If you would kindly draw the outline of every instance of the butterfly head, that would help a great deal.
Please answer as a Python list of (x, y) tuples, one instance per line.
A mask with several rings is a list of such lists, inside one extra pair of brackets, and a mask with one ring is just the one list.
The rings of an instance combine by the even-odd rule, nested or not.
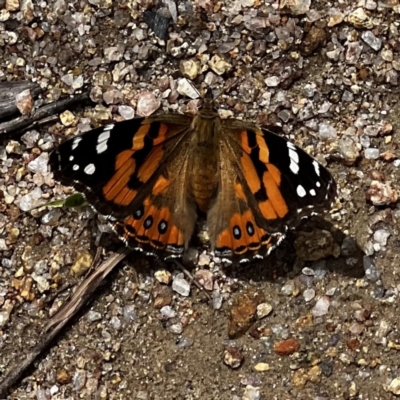
[(211, 90), (209, 89), (208, 88), (200, 101), (199, 106), (199, 114), (203, 117), (201, 118), (210, 119), (216, 118), (219, 114), (218, 113), (219, 106), (215, 100)]

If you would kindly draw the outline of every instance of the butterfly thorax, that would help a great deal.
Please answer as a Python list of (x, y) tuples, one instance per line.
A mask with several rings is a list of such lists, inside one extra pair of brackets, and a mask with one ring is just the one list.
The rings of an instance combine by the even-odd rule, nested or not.
[(192, 136), (190, 144), (189, 169), (189, 192), (199, 209), (203, 212), (207, 212), (211, 202), (215, 199), (218, 189), (219, 176), (220, 170), (219, 149), (219, 145), (221, 133), (221, 121), (217, 113), (212, 108), (206, 107), (193, 119), (192, 126)]

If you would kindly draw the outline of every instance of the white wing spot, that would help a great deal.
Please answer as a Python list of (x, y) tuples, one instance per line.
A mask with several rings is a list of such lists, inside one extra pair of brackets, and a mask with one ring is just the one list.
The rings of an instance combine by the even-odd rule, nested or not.
[(314, 168), (317, 175), (318, 176), (320, 176), (320, 166), (318, 162), (314, 160), (313, 163)]
[(75, 164), (75, 166), (74, 164), (72, 169), (75, 171), (79, 170), (79, 165)]
[(287, 146), (289, 149), (296, 150), (296, 146), (292, 143), (288, 141), (287, 144)]
[(74, 139), (72, 143), (72, 150), (75, 150), (78, 146), (79, 142), (80, 143), (82, 139), (81, 137), (78, 137), (74, 138)]
[(99, 143), (96, 147), (97, 154), (100, 154), (106, 151), (108, 147), (107, 144), (106, 140), (105, 142), (103, 142)]
[(96, 169), (93, 163), (90, 163), (92, 164), (88, 164), (84, 169), (84, 172), (89, 175), (92, 175), (95, 171)]
[(107, 142), (110, 136), (110, 131), (106, 130), (104, 131), (99, 135), (97, 143), (98, 142), (99, 144), (103, 142)]
[(316, 185), (317, 187), (321, 187), (321, 183), (318, 181), (317, 180)]
[(113, 124), (110, 124), (106, 125), (103, 129), (106, 131), (112, 130), (113, 129), (115, 125)]
[(289, 155), (292, 160), (298, 164), (299, 162), (299, 157), (297, 151), (290, 148), (289, 151)]
[(299, 170), (299, 167), (297, 163), (296, 163), (291, 159), (290, 165), (289, 167), (291, 171), (295, 174), (298, 174)]
[(297, 189), (297, 193), (299, 197), (304, 197), (306, 194), (306, 192), (303, 186), (299, 185), (298, 185)]
[(69, 158), (69, 161), (73, 161), (74, 160), (74, 156), (72, 154)]
[[(108, 130), (104, 130), (99, 136), (97, 142), (98, 143), (96, 147), (97, 154), (100, 154), (106, 151), (108, 147), (107, 144), (108, 140), (110, 136), (110, 131)], [(107, 125), (104, 129), (108, 128), (108, 127), (112, 125)], [(113, 125), (112, 126), (110, 129), (112, 129)]]
[(311, 189), (309, 193), (313, 196), (316, 196), (316, 193), (314, 189)]
[(299, 160), (299, 156), (297, 152), (296, 146), (292, 143), (291, 142), (287, 142), (287, 146), (289, 151), (290, 163), (289, 167), (291, 171), (295, 174), (298, 174), (299, 170), (299, 164), (298, 166)]
[(291, 162), (290, 160), (290, 165), (289, 167), (291, 171), (295, 174), (297, 174), (299, 171), (299, 164), (298, 166), (299, 161), (299, 157), (297, 151), (292, 149), (293, 148), (289, 147), (289, 155)]

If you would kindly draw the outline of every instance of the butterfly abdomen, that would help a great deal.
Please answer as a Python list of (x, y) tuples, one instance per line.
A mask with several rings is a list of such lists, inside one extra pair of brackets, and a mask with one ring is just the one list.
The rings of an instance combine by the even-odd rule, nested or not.
[(219, 178), (219, 169), (217, 152), (211, 152), (204, 148), (197, 148), (194, 152), (191, 164), (189, 182), (189, 192), (200, 210), (205, 213), (208, 211), (210, 204), (214, 199), (217, 193)]
[(197, 206), (202, 212), (207, 213), (212, 202), (215, 198), (217, 194), (220, 177), (219, 164), (220, 163), (219, 154), (220, 121), (217, 113), (213, 113), (204, 115), (201, 112), (194, 120), (192, 124), (193, 134), (192, 140), (190, 144), (189, 169), (189, 192)]

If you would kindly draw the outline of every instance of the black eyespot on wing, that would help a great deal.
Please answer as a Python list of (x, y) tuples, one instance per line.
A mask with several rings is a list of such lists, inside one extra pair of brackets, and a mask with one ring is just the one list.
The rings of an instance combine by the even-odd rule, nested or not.
[(158, 232), (161, 234), (165, 234), (167, 231), (168, 227), (168, 223), (164, 219), (160, 221), (158, 225)]
[(237, 240), (238, 240), (242, 237), (242, 233), (240, 227), (237, 225), (235, 225), (232, 230), (234, 238)]
[(147, 229), (151, 228), (151, 227), (153, 224), (153, 218), (152, 216), (148, 216), (145, 220), (144, 223), (144, 227)]

